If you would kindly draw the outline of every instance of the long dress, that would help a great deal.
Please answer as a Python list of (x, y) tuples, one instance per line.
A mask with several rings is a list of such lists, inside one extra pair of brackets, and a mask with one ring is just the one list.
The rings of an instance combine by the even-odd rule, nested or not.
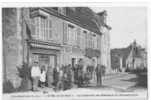
[(53, 71), (53, 75), (54, 83), (53, 81), (55, 87), (56, 85), (57, 87), (57, 83), (59, 79), (59, 71), (58, 73), (57, 68), (54, 68)]

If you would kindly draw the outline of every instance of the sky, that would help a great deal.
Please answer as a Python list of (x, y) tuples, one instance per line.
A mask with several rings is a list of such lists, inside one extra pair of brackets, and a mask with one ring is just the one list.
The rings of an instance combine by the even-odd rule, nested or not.
[(91, 8), (96, 12), (100, 12), (104, 10), (107, 10), (107, 15), (108, 13), (107, 20), (107, 24), (112, 27), (112, 30), (110, 32), (110, 38), (111, 38), (110, 42), (111, 48), (119, 48), (126, 47), (135, 40), (136, 40), (137, 43), (143, 47), (145, 47), (146, 49), (147, 43), (147, 12), (147, 8), (143, 7), (106, 7), (102, 8), (102, 7), (100, 8)]

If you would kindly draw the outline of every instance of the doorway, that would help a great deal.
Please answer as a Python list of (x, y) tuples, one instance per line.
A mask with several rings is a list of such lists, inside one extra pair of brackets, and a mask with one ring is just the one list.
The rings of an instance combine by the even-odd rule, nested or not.
[[(43, 66), (44, 67), (45, 65), (46, 71), (46, 79), (45, 86), (51, 87), (51, 85), (53, 82), (54, 81), (53, 76), (53, 70), (55, 66), (56, 68), (57, 61), (57, 57), (54, 53), (54, 55), (48, 54), (33, 54), (33, 60), (39, 61), (38, 62), (41, 70)], [(35, 58), (37, 59), (34, 59)]]
[(34, 62), (35, 60), (38, 61), (40, 67), (43, 66), (52, 66), (54, 68), (55, 67), (57, 62), (57, 58), (56, 55), (40, 54), (33, 54), (33, 57), (32, 58)]

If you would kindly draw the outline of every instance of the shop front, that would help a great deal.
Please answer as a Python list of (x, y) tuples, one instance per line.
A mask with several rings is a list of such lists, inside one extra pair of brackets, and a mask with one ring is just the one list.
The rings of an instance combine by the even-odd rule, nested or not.
[[(48, 77), (47, 75), (47, 79), (51, 79), (53, 80), (52, 77), (53, 69), (58, 66), (59, 66), (60, 62), (61, 48), (61, 46), (55, 45), (36, 42), (33, 42), (33, 41), (29, 43), (30, 48), (29, 49), (29, 65), (32, 65), (35, 61), (38, 62), (39, 67), (42, 69), (44, 66), (46, 70)], [(49, 70), (50, 68), (51, 70), (51, 71)], [(49, 80), (45, 80), (47, 81)], [(47, 83), (49, 82), (45, 82)]]

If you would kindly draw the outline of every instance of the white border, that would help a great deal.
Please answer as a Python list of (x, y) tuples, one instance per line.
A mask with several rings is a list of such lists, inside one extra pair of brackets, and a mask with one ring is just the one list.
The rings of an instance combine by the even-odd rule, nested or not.
[[(98, 2), (98, 0), (96, 2), (92, 1), (94, 2), (90, 2), (87, 0), (82, 0), (87, 2), (83, 2), (77, 3), (79, 2), (72, 2), (72, 3), (70, 2), (74, 0), (70, 0), (67, 2), (61, 2), (62, 0), (58, 0), (58, 2), (54, 1), (56, 2), (51, 1), (51, 3), (46, 0), (48, 2), (37, 2), (33, 3), (33, 0), (28, 0), (28, 3), (27, 0), (22, 0), (23, 2), (24, 3), (19, 2), (21, 3), (9, 3), (9, 0), (2, 0), (6, 3), (0, 3), (0, 5), (2, 8), (5, 7), (35, 7), (39, 6), (37, 7), (48, 6), (70, 6), (68, 7), (75, 6), (82, 6), (99, 7), (124, 7), (122, 6), (127, 7), (143, 7), (141, 6), (149, 8), (147, 9), (148, 11), (147, 10), (148, 17), (147, 15), (148, 22), (147, 29), (148, 30), (147, 33), (148, 38), (147, 36), (148, 52), (148, 84), (149, 84), (151, 84), (151, 71), (150, 73), (151, 69), (150, 67), (151, 65), (151, 47), (150, 49), (151, 44), (151, 40), (150, 39), (151, 35), (150, 31), (151, 33), (150, 27), (151, 25), (150, 21), (151, 21), (150, 19), (151, 15), (150, 10), (151, 12), (150, 2), (143, 2), (140, 0), (139, 1), (141, 2), (129, 2), (131, 1), (125, 2), (121, 2), (120, 0), (120, 2), (116, 0), (112, 0), (117, 2), (111, 2), (113, 1), (109, 2), (105, 1)], [(2, 94), (2, 79), (1, 81), (2, 77), (3, 78), (1, 74), (0, 79), (0, 88)], [(1, 51), (0, 55), (1, 57), (0, 62), (0, 66), (2, 66), (2, 48), (0, 51)], [(149, 96), (148, 100), (150, 99), (150, 85), (149, 85), (148, 90), (148, 96)], [(1, 28), (0, 29), (1, 34), (2, 32), (2, 23), (0, 23)], [(2, 47), (2, 36), (0, 36), (1, 41), (0, 44)], [(0, 69), (0, 73), (2, 73), (2, 69)], [(1, 17), (3, 16), (0, 16), (0, 20), (2, 21)], [(0, 8), (0, 13), (2, 13), (1, 10)], [(1, 93), (0, 95), (2, 98), (2, 95)], [(18, 0), (15, 1), (17, 2), (20, 0), (16, 1)], [(123, 0), (126, 1), (128, 0)], [(64, 0), (65, 1), (67, 0)]]
[(81, 2), (83, 3), (75, 2), (33, 2), (35, 3), (26, 2), (22, 3), (18, 2), (17, 3), (11, 2), (12, 3), (7, 2), (9, 3), (1, 3), (1, 7), (41, 7), (46, 6), (44, 7), (57, 6), (63, 7), (66, 6), (70, 7), (77, 6), (82, 6), (97, 7), (139, 7), (148, 6), (151, 4), (147, 2), (130, 2), (132, 3), (128, 2), (123, 2), (125, 3), (120, 2), (116, 3), (108, 2)]

